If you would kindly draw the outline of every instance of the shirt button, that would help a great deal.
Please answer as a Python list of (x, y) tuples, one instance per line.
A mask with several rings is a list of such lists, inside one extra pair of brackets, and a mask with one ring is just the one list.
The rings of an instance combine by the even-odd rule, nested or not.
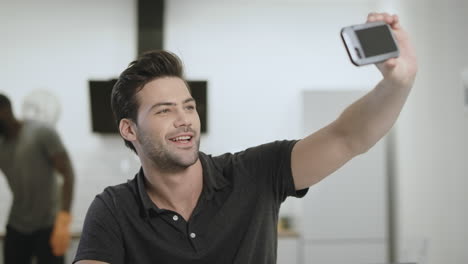
[(174, 215), (173, 218), (174, 221), (177, 221), (179, 219), (177, 215)]
[(196, 237), (196, 234), (195, 233), (191, 233), (190, 236), (192, 239)]

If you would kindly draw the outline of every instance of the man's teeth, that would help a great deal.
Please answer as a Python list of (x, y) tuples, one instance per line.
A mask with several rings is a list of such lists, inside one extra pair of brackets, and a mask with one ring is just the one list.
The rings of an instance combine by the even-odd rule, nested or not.
[(182, 137), (178, 137), (171, 139), (171, 140), (175, 142), (178, 141), (187, 141), (191, 139), (191, 137), (189, 136), (180, 136)]

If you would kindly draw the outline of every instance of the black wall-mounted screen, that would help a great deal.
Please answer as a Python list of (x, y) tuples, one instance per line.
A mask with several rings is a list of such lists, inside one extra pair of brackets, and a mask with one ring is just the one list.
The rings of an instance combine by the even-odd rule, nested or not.
[(116, 124), (114, 120), (113, 114), (111, 108), (111, 95), (112, 89), (117, 80), (113, 78), (112, 80), (102, 81), (93, 80), (89, 81), (90, 95), (91, 116), (92, 122), (92, 131), (98, 133), (118, 133), (118, 129)]
[[(111, 80), (104, 81), (90, 80), (89, 82), (90, 98), (92, 129), (93, 132), (98, 133), (109, 134), (118, 133), (118, 129), (112, 113), (110, 100), (112, 89), (117, 80), (115, 78)], [(193, 97), (197, 103), (197, 110), (199, 114), (201, 122), (201, 132), (204, 134), (207, 130), (207, 81), (187, 81)]]
[(197, 110), (200, 118), (201, 124), (201, 132), (203, 133), (207, 132), (207, 98), (207, 81), (188, 81), (188, 84), (191, 90), (192, 97), (196, 100)]

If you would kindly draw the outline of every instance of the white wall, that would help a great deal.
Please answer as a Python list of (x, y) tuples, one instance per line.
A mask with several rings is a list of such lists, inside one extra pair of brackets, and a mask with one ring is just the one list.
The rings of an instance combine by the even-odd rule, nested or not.
[(463, 0), (431, 1), (416, 0), (414, 1), (401, 1), (401, 7), (406, 15), (404, 19), (411, 33), (416, 46), (420, 64), (420, 68), (414, 89), (399, 121), (397, 133), (398, 212), (398, 235), (402, 247), (408, 249), (400, 251), (400, 257), (405, 258), (409, 256), (429, 264), (446, 263), (468, 263), (468, 252), (466, 248), (468, 240), (468, 217), (466, 189), (468, 185), (468, 113), (463, 106), (461, 72), (463, 68), (468, 68), (468, 2)]

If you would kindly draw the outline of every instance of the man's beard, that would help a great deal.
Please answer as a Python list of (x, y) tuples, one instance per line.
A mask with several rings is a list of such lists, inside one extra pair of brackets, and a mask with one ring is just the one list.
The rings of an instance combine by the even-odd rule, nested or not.
[(161, 170), (174, 172), (186, 169), (192, 165), (195, 164), (198, 159), (198, 154), (199, 150), (200, 140), (195, 138), (195, 134), (191, 140), (196, 140), (194, 143), (195, 148), (188, 153), (187, 152), (185, 157), (181, 157), (181, 155), (169, 150), (166, 145), (151, 138), (151, 136), (143, 132), (143, 133), (138, 134), (138, 139), (141, 143), (142, 149), (145, 154), (151, 161), (155, 165)]

